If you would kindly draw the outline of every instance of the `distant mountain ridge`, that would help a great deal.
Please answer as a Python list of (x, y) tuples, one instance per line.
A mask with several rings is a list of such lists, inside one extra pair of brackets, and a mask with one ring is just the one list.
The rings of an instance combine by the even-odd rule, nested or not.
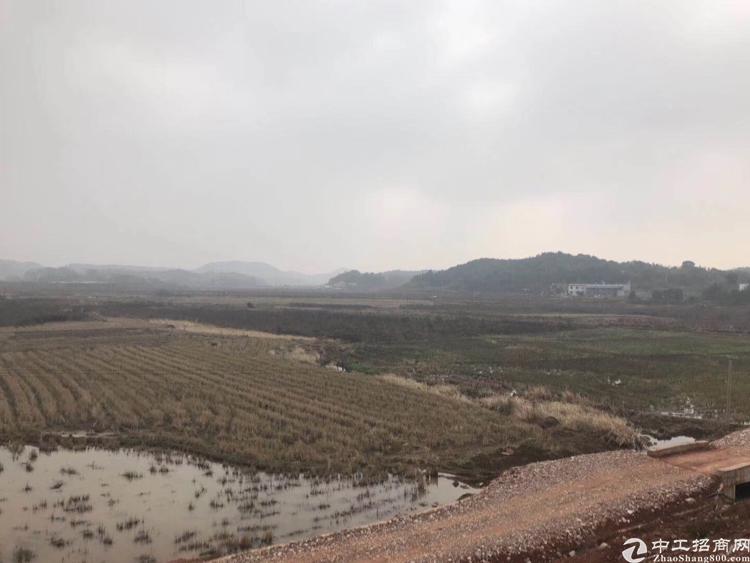
[(363, 273), (357, 270), (350, 270), (331, 278), (328, 282), (328, 286), (339, 289), (349, 289), (365, 291), (373, 291), (396, 288), (405, 284), (424, 271), (411, 271), (395, 270), (378, 273)]
[(74, 263), (61, 267), (46, 267), (37, 263), (0, 260), (0, 281), (25, 281), (43, 283), (105, 283), (129, 286), (170, 286), (200, 289), (246, 289), (258, 287), (305, 286), (322, 286), (333, 276), (345, 270), (319, 274), (309, 274), (281, 270), (267, 263), (234, 261), (209, 263), (193, 270), (173, 268), (109, 264), (102, 265), (81, 263)]
[(44, 283), (109, 283), (127, 286), (166, 287), (181, 287), (195, 289), (248, 289), (260, 287), (323, 287), (364, 291), (377, 291), (397, 288), (423, 290), (447, 290), (477, 292), (545, 292), (554, 284), (610, 282), (632, 282), (634, 289), (645, 291), (677, 287), (696, 294), (715, 284), (727, 286), (750, 282), (750, 267), (727, 270), (700, 267), (687, 260), (678, 268), (637, 261), (619, 262), (582, 254), (575, 255), (559, 252), (547, 252), (532, 257), (520, 259), (502, 259), (482, 258), (439, 271), (409, 271), (397, 270), (382, 272), (338, 271), (320, 275), (281, 270), (267, 263), (235, 261), (213, 262), (192, 270), (143, 266), (101, 265), (75, 263), (59, 268), (49, 268), (33, 262), (0, 260), (0, 281), (28, 281)]
[[(431, 271), (414, 277), (405, 287), (419, 289), (444, 289), (461, 291), (490, 292), (546, 291), (553, 284), (611, 282), (632, 282), (634, 288), (649, 290), (657, 288), (676, 287), (698, 291), (717, 283), (724, 283), (729, 272), (712, 268), (702, 268), (687, 260), (681, 267), (670, 267), (638, 261), (618, 262), (581, 254), (575, 255), (559, 252), (547, 252), (533, 257), (520, 259), (497, 259), (483, 258), (440, 271)], [(748, 275), (741, 269), (735, 269), (739, 276)]]
[(130, 265), (101, 264), (72, 263), (63, 267), (82, 272), (93, 270), (102, 271), (120, 271), (124, 272), (128, 271), (133, 272), (159, 272), (163, 271), (174, 270), (175, 268), (145, 266)]
[(260, 279), (272, 286), (318, 286), (323, 285), (332, 277), (345, 270), (338, 270), (333, 272), (318, 274), (307, 274), (294, 271), (283, 271), (269, 264), (261, 262), (227, 261), (206, 264), (194, 270), (203, 273), (235, 273), (242, 274)]
[(22, 261), (6, 260), (0, 259), (0, 280), (7, 280), (22, 279), (26, 272), (43, 267), (39, 264), (34, 262)]
[(24, 281), (28, 281), (40, 283), (91, 283), (110, 284), (129, 287), (180, 287), (194, 289), (207, 289), (228, 290), (249, 289), (265, 285), (255, 278), (239, 274), (228, 273), (224, 274), (200, 273), (177, 269), (143, 269), (111, 266), (103, 269), (74, 267), (68, 266), (59, 268), (40, 268), (27, 271), (23, 277)]

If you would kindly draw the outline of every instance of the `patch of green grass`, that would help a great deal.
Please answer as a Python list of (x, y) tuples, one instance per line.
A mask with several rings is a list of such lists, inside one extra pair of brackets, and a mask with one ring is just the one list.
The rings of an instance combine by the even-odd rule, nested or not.
[(520, 389), (541, 385), (560, 391), (568, 389), (604, 404), (638, 410), (675, 410), (692, 403), (700, 412), (718, 414), (725, 408), (728, 358), (733, 360), (733, 412), (740, 417), (750, 417), (750, 403), (738, 399), (750, 393), (750, 338), (742, 335), (614, 328), (597, 328), (547, 332), (539, 334), (489, 335), (451, 339), (439, 342), (405, 343), (390, 345), (356, 345), (347, 351), (347, 361), (365, 371), (392, 372), (422, 380), (446, 381), (459, 384), (468, 395), (500, 390)]

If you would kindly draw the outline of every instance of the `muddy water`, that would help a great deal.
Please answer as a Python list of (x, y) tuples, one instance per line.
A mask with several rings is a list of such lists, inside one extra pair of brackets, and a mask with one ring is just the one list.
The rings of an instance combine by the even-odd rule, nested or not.
[(675, 446), (689, 444), (697, 441), (693, 438), (688, 436), (676, 436), (666, 439), (658, 439), (651, 436), (647, 436), (650, 443), (650, 447), (655, 448), (665, 448)]
[(19, 549), (31, 551), (36, 562), (158, 562), (181, 558), (216, 556), (236, 550), (301, 539), (318, 534), (366, 524), (399, 514), (453, 501), (462, 495), (476, 491), (445, 476), (419, 482), (392, 477), (381, 483), (368, 485), (351, 478), (320, 480), (252, 473), (179, 454), (157, 454), (127, 450), (109, 451), (94, 449), (41, 453), (28, 446), (14, 452), (0, 447), (0, 561), (15, 561)]

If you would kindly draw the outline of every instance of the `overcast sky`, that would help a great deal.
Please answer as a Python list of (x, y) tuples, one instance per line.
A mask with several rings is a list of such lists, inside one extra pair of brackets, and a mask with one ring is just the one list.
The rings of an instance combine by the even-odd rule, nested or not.
[(601, 1), (381, 1), (0, 0), (0, 257), (58, 265), (75, 261), (192, 267), (216, 259), (259, 260), (312, 273), (348, 266), (368, 270), (445, 267), (479, 257), (523, 257), (551, 249), (678, 264), (684, 259), (721, 267), (750, 265), (750, 1)]

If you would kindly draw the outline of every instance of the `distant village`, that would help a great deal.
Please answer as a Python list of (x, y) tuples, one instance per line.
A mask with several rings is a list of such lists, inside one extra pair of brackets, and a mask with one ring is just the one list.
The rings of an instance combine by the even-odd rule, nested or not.
[(571, 297), (604, 298), (625, 298), (629, 296), (631, 292), (631, 282), (625, 283), (576, 283), (568, 284), (567, 289), (567, 295)]
[[(601, 282), (599, 283), (572, 283), (561, 286), (557, 284), (553, 287), (553, 291), (558, 294), (562, 294), (569, 297), (578, 298), (624, 299), (637, 295), (633, 289), (631, 282), (621, 283), (609, 283)], [(741, 292), (750, 290), (750, 283), (739, 283), (737, 286), (738, 291)], [(680, 290), (662, 290), (665, 291), (682, 291)]]

